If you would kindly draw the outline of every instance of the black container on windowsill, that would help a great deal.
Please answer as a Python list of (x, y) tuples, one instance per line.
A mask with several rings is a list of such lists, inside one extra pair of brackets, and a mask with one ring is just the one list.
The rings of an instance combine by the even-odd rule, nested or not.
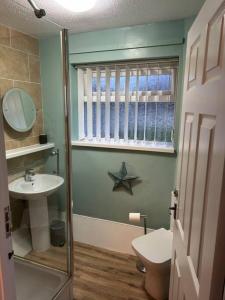
[(39, 143), (42, 144), (47, 144), (48, 140), (47, 139), (47, 135), (45, 134), (40, 134), (39, 137)]

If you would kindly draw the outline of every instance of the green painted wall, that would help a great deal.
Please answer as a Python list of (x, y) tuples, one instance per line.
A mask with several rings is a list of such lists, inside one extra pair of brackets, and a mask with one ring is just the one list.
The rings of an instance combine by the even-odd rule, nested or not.
[[(83, 62), (123, 60), (126, 59), (132, 59), (149, 56), (149, 50), (151, 55), (155, 56), (176, 55), (176, 49), (172, 46), (182, 43), (184, 30), (184, 20), (179, 21), (156, 23), (144, 25), (106, 30), (76, 34), (71, 36), (70, 41), (70, 56), (71, 62), (75, 62), (78, 63)], [(162, 50), (167, 46), (167, 51)]]
[[(149, 224), (150, 228), (169, 227), (169, 221), (168, 208), (170, 204), (170, 193), (174, 186), (176, 163), (176, 155), (127, 151), (73, 147), (73, 184), (74, 212), (79, 214), (122, 222), (129, 223), (128, 218), (128, 213), (132, 211), (139, 211), (149, 216)], [(89, 62), (112, 61), (134, 59), (141, 59), (173, 57), (179, 57), (180, 63), (179, 72), (176, 121), (176, 131), (175, 135), (177, 143), (179, 128), (183, 73), (183, 57), (185, 46), (182, 42), (185, 35), (186, 20), (176, 21), (139, 26), (85, 33), (75, 34), (70, 36), (70, 60), (71, 64), (76, 64)], [(126, 161), (128, 171), (140, 177), (141, 182), (134, 187), (134, 195), (132, 196), (123, 191), (112, 192), (113, 183), (107, 174), (108, 171), (116, 171), (120, 168), (122, 161)], [(74, 140), (77, 138), (77, 97), (76, 74), (75, 68), (71, 67), (71, 79), (73, 111), (72, 131)]]
[[(139, 211), (149, 216), (149, 226), (153, 228), (168, 227), (169, 223), (168, 208), (170, 204), (170, 193), (174, 186), (176, 163), (176, 155), (154, 153), (73, 147), (73, 186), (74, 212), (79, 214), (128, 223), (128, 213), (132, 211)], [(185, 53), (185, 44), (182, 44), (189, 22), (181, 21), (158, 23), (148, 25), (114, 29), (95, 32), (76, 34), (70, 36), (70, 65), (72, 104), (72, 131), (73, 139), (77, 138), (77, 98), (76, 71), (72, 65), (80, 63), (140, 59), (171, 57), (179, 57), (180, 61), (176, 121), (176, 145), (179, 129), (179, 123), (181, 103), (183, 72), (183, 57)], [(64, 126), (62, 92), (62, 84), (59, 35), (55, 37), (40, 40), (41, 71), (45, 130), (49, 137), (49, 140), (55, 142), (60, 151), (60, 174), (64, 177)], [(140, 177), (140, 182), (133, 188), (134, 196), (130, 195), (124, 191), (112, 192), (113, 182), (106, 172), (120, 169), (122, 161), (126, 161), (128, 171)], [(55, 195), (62, 210), (64, 210), (65, 197), (63, 190)], [(47, 171), (50, 172), (55, 169), (56, 163), (55, 158), (49, 157), (46, 166)]]
[[(167, 227), (169, 219), (168, 216), (168, 211), (170, 192), (173, 187), (174, 181), (174, 175), (176, 158), (165, 155), (136, 153), (132, 152), (92, 150), (87, 148), (79, 149), (73, 149), (73, 174), (74, 180), (73, 184), (74, 206), (74, 212), (79, 214), (121, 222), (128, 223), (128, 213), (132, 211), (146, 213), (149, 217), (149, 226), (156, 228), (163, 226)], [(133, 190), (134, 194), (133, 197), (123, 190), (112, 192), (113, 182), (106, 172), (111, 171), (118, 171), (123, 160), (127, 163), (127, 169), (132, 173), (140, 177), (140, 183), (134, 186)]]
[[(44, 38), (40, 40), (40, 49), (41, 71), (42, 96), (43, 106), (44, 126), (44, 130), (48, 137), (48, 142), (54, 142), (57, 149), (59, 149), (60, 157), (60, 175), (64, 178), (65, 170), (65, 149), (64, 104), (62, 86), (62, 75), (61, 56), (60, 35), (48, 38)], [(57, 201), (59, 210), (65, 210), (65, 191), (63, 186), (62, 188), (51, 196), (49, 203), (54, 206)], [(46, 172), (51, 173), (56, 170), (56, 156), (48, 156), (45, 167), (46, 168)]]

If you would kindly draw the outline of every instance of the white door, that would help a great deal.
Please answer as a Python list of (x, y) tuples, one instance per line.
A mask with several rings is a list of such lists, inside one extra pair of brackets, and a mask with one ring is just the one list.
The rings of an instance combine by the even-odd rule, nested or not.
[(3, 135), (2, 116), (0, 113), (0, 300), (15, 300), (16, 298), (15, 286), (13, 257), (9, 256), (12, 252), (12, 244), (10, 232), (11, 228), (9, 204), (8, 186), (7, 169), (5, 155), (5, 149)]
[(223, 291), (225, 271), (225, 172), (224, 164), (225, 160), (225, 24), (224, 20), (225, 8), (225, 0), (206, 0), (188, 35), (182, 118), (179, 153), (178, 184), (178, 209), (174, 229), (174, 238), (170, 288), (170, 300), (223, 300)]

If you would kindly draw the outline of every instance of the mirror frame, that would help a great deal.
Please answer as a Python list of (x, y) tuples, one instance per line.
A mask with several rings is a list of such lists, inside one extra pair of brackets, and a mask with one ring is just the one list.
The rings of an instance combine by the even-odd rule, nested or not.
[[(10, 127), (17, 132), (25, 133), (26, 132), (30, 131), (33, 127), (37, 119), (37, 112), (36, 107), (34, 103), (33, 99), (24, 89), (18, 88), (10, 88), (5, 94), (3, 98), (2, 105), (2, 110), (5, 120)], [(33, 120), (31, 124), (25, 129), (20, 129), (14, 126), (10, 121), (6, 114), (4, 106), (5, 106), (7, 101), (7, 97), (12, 91), (16, 91), (21, 92), (21, 91), (25, 93), (30, 96), (31, 100), (32, 98), (32, 103), (34, 111), (35, 111), (35, 115)]]

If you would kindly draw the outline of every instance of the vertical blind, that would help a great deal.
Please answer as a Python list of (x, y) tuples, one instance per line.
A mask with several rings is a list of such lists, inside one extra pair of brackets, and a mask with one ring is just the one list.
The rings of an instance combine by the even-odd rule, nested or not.
[(97, 141), (105, 143), (109, 142), (120, 143), (140, 143), (144, 144), (157, 143), (173, 143), (174, 120), (175, 110), (176, 84), (178, 61), (173, 59), (168, 61), (154, 61), (125, 63), (82, 66), (78, 67), (78, 107), (79, 129), (79, 140)]

